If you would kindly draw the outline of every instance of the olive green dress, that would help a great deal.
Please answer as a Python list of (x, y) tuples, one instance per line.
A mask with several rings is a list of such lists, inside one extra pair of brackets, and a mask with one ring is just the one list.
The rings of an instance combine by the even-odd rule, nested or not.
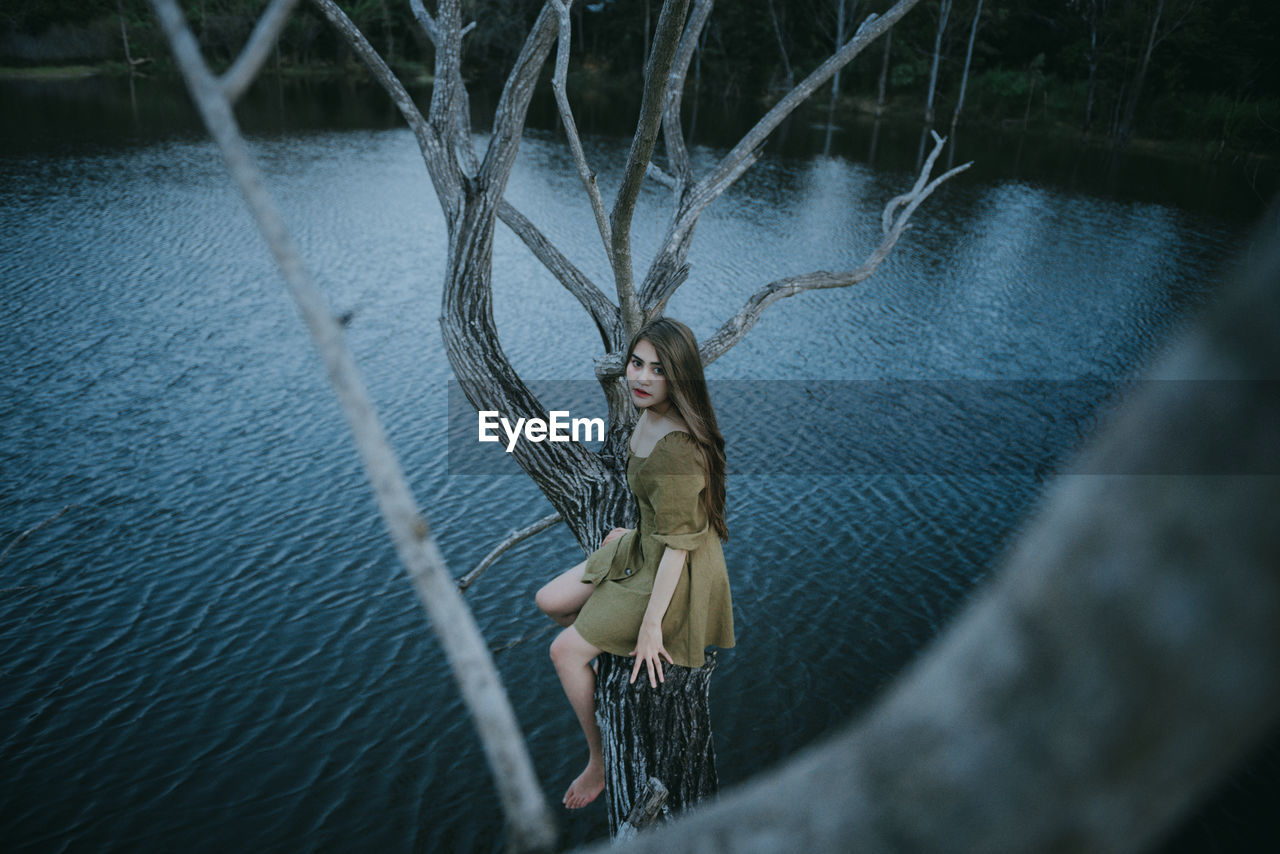
[(701, 495), (707, 484), (697, 443), (686, 431), (671, 431), (660, 438), (648, 457), (635, 456), (628, 447), (627, 482), (637, 501), (640, 519), (637, 528), (601, 547), (589, 556), (583, 581), (597, 585), (573, 624), (583, 638), (605, 652), (628, 657), (633, 651), (661, 559), (667, 547), (687, 551), (685, 565), (662, 622), (663, 643), (676, 665), (695, 668), (703, 665), (706, 646), (732, 647), (734, 643), (733, 618), (728, 577), (720, 540), (708, 521)]

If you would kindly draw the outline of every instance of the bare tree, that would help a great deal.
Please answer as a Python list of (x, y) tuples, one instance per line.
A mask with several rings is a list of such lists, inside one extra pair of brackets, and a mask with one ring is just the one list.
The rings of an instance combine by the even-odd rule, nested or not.
[(783, 63), (785, 76), (784, 83), (785, 88), (792, 88), (795, 84), (795, 78), (786, 47), (783, 28), (772, 0), (767, 0), (767, 5)]
[[(575, 443), (516, 445), (513, 458), (531, 476), (586, 550), (631, 513), (622, 471), (632, 408), (620, 385), (623, 346), (644, 322), (659, 315), (689, 275), (688, 255), (699, 216), (756, 161), (767, 138), (795, 108), (919, 2), (899, 0), (885, 14), (868, 18), (851, 39), (779, 101), (707, 173), (695, 176), (680, 123), (685, 76), (712, 7), (711, 0), (665, 0), (659, 13), (647, 59), (637, 127), (612, 205), (608, 207), (581, 145), (566, 91), (572, 0), (547, 0), (530, 31), (499, 96), (488, 146), (478, 153), (470, 130), (468, 97), (461, 71), (462, 40), (477, 22), (463, 25), (461, 0), (440, 0), (433, 15), (420, 0), (409, 0), (415, 17), (435, 48), (434, 85), (425, 117), (387, 64), (334, 0), (312, 1), (372, 72), (412, 130), (445, 216), (448, 247), (441, 326), (446, 352), (461, 389), (476, 409), (493, 410), (510, 419), (545, 415), (547, 409), (512, 368), (501, 346), (492, 311), (493, 237), (499, 220), (512, 230), (580, 304), (594, 323), (604, 348), (595, 370), (609, 409), (609, 432), (599, 455)], [(236, 127), (231, 105), (254, 79), (296, 0), (272, 0), (241, 55), (221, 79), (211, 75), (174, 0), (152, 0), (195, 100), (268, 240), (327, 364), (394, 540), (441, 637), (478, 728), (518, 847), (546, 846), (551, 824), (503, 691), (470, 616), (454, 586), (414, 504), (334, 321), (307, 275)], [(611, 270), (616, 303), (545, 237), (531, 220), (503, 199), (537, 78), (555, 47), (554, 91), (568, 140)], [(802, 273), (763, 285), (701, 345), (703, 362), (710, 364), (744, 337), (770, 304), (807, 290), (849, 286), (870, 277), (897, 244), (915, 210), (942, 183), (967, 167), (968, 163), (934, 178), (931, 172), (944, 141), (935, 135), (935, 146), (914, 186), (885, 204), (880, 244), (853, 270)], [(657, 254), (637, 283), (630, 229), (642, 183), (648, 177), (671, 189), (671, 213)], [(667, 169), (658, 169), (653, 160), (659, 134), (664, 139)], [(540, 522), (508, 538), (499, 550), (547, 526)]]
[[(460, 65), (463, 25), (457, 0), (442, 0), (434, 16), (417, 0), (410, 0), (416, 16), (436, 46), (435, 81), (428, 115), (421, 115), (400, 82), (332, 0), (313, 0), (390, 93), (415, 135), (447, 219), (449, 247), (441, 326), (448, 356), (462, 390), (477, 409), (496, 410), (510, 418), (545, 415), (546, 409), (514, 371), (503, 353), (491, 310), (492, 240), (497, 219), (509, 227), (577, 300), (594, 323), (605, 351), (596, 364), (596, 375), (608, 405), (609, 432), (598, 456), (573, 443), (516, 446), (512, 456), (537, 484), (586, 550), (595, 546), (606, 531), (627, 517), (629, 498), (622, 475), (632, 408), (616, 380), (622, 375), (621, 349), (644, 321), (659, 315), (689, 275), (687, 257), (699, 216), (755, 162), (767, 137), (797, 106), (910, 10), (919, 0), (901, 0), (881, 16), (870, 18), (838, 51), (772, 107), (706, 174), (695, 176), (683, 137), (681, 109), (686, 74), (712, 7), (712, 0), (666, 0), (659, 14), (647, 63), (636, 133), (612, 204), (608, 204), (580, 143), (565, 87), (571, 31), (570, 3), (551, 0), (543, 7), (507, 80), (496, 111), (492, 139), (483, 155), (473, 150)], [(522, 133), (525, 114), (539, 70), (556, 47), (554, 89), (567, 136), (613, 278), (614, 301), (546, 238), (536, 224), (502, 198)], [(855, 270), (798, 275), (764, 285), (701, 346), (704, 363), (709, 364), (741, 340), (767, 306), (781, 298), (814, 288), (850, 285), (865, 280), (892, 249), (917, 205), (962, 166), (935, 179), (923, 174), (908, 201), (890, 200), (881, 245)], [(647, 176), (671, 189), (672, 207), (660, 245), (645, 274), (637, 280), (629, 233), (641, 185)], [(652, 160), (660, 133), (664, 141), (667, 169), (659, 169)]]
[(952, 117), (949, 136), (954, 137), (960, 114), (963, 108), (972, 56), (983, 5), (983, 0), (978, 0), (971, 25), (968, 43), (957, 102)]
[(934, 101), (943, 40), (952, 6), (954, 0), (940, 0), (938, 19), (925, 108), (925, 125), (932, 128), (934, 120)]
[(1080, 7), (1087, 23), (1089, 34), (1089, 48), (1087, 57), (1088, 71), (1088, 79), (1086, 93), (1085, 114), (1082, 126), (1082, 141), (1086, 138), (1092, 126), (1093, 120), (1093, 110), (1096, 91), (1097, 76), (1103, 44), (1099, 41), (1099, 35), (1101, 19), (1106, 10), (1106, 0), (1073, 0), (1073, 4)]
[[(1274, 226), (1259, 242), (1270, 250), (1238, 291), (1158, 366), (1151, 382), (1122, 409), (1079, 467), (1102, 474), (1063, 477), (1051, 490), (1040, 518), (1026, 531), (997, 580), (865, 718), (859, 726), (666, 831), (634, 841), (636, 850), (1045, 850), (1130, 851), (1146, 846), (1274, 725), (1280, 712), (1280, 543), (1271, 516), (1280, 499), (1275, 368), (1280, 362), (1280, 246)], [(506, 87), (483, 162), (472, 149), (458, 59), (463, 30), (456, 2), (419, 17), (437, 45), (437, 84), (426, 119), (363, 42), (364, 54), (410, 121), (449, 222), (450, 253), (443, 324), (450, 357), (472, 355), (475, 335), (493, 334), (488, 299), (492, 232), (498, 217), (515, 229), (596, 321), (607, 351), (598, 373), (616, 376), (619, 342), (646, 317), (657, 314), (687, 276), (686, 256), (697, 215), (748, 166), (764, 137), (808, 94), (913, 3), (901, 2), (786, 97), (707, 175), (694, 179), (678, 128), (680, 65), (711, 5), (700, 0), (682, 23), (686, 3), (665, 3), (648, 63), (645, 104), (614, 212), (607, 217), (579, 145), (574, 151), (614, 273), (619, 305), (609, 301), (508, 204), (493, 183), (509, 173), (535, 70), (565, 33), (567, 2), (545, 7)], [(440, 632), (485, 741), (509, 815), (525, 848), (549, 844), (539, 802), (522, 806), (518, 755), (491, 741), (506, 701), (483, 650), (384, 439), (334, 320), (308, 277), (236, 129), (230, 106), (265, 59), (293, 0), (274, 0), (241, 57), (221, 79), (210, 74), (174, 0), (153, 0), (195, 99), (261, 225), (331, 373), (396, 545)], [(763, 287), (703, 345), (709, 362), (740, 340), (768, 304), (796, 292), (861, 282), (891, 250), (912, 212), (944, 177), (929, 180), (939, 143), (912, 191), (885, 206), (882, 245), (855, 271), (798, 275)], [(649, 171), (674, 190), (674, 209), (662, 249), (638, 288), (630, 274), (629, 219), (641, 177)], [(505, 362), (453, 362), (479, 400), (519, 410), (526, 394)], [(659, 123), (664, 124), (670, 173), (649, 169)], [(581, 513), (575, 532), (591, 529), (592, 512), (567, 502)], [(328, 0), (317, 1), (341, 29), (344, 18)], [(481, 356), (501, 357), (496, 337)]]
[[(835, 51), (840, 49), (843, 45), (848, 35), (851, 22), (856, 14), (858, 4), (857, 0), (835, 0), (836, 10), (836, 17), (834, 29), (832, 36)], [(829, 106), (829, 111), (833, 111), (839, 95), (841, 74), (842, 69), (837, 69), (832, 78)]]
[[(849, 0), (835, 0), (836, 10), (836, 17), (832, 37), (835, 50), (839, 50), (848, 36), (849, 26), (857, 9), (857, 0), (853, 0), (850, 8)], [(834, 116), (839, 94), (841, 73), (842, 69), (838, 69), (832, 78), (828, 107), (827, 122), (823, 154), (829, 154), (833, 132)]]
[(1117, 144), (1121, 149), (1127, 145), (1132, 135), (1135, 115), (1154, 51), (1166, 38), (1182, 26), (1196, 7), (1198, 0), (1143, 0), (1144, 19), (1149, 23), (1137, 67), (1129, 89), (1117, 135)]
[(881, 70), (878, 79), (878, 94), (875, 115), (876, 119), (881, 118), (885, 102), (890, 60), (890, 53), (892, 41), (892, 29), (886, 33), (882, 59)]

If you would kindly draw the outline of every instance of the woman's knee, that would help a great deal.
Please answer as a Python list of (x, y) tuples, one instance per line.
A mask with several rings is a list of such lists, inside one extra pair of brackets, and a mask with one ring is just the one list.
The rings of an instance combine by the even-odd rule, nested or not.
[(565, 640), (565, 636), (566, 632), (560, 632), (553, 640), (549, 646), (548, 652), (553, 663), (558, 667), (566, 663), (569, 653), (569, 646)]
[(539, 589), (535, 595), (535, 602), (541, 611), (562, 625), (570, 625), (574, 616), (582, 607), (592, 591), (593, 587), (582, 583), (582, 574), (586, 563), (581, 563), (548, 582)]
[(553, 583), (548, 583), (539, 589), (535, 595), (535, 601), (538, 608), (546, 615), (554, 617), (557, 613), (555, 596), (551, 589)]
[(550, 645), (549, 654), (554, 664), (558, 667), (573, 666), (585, 666), (598, 652), (580, 636), (575, 629), (570, 627), (559, 633)]

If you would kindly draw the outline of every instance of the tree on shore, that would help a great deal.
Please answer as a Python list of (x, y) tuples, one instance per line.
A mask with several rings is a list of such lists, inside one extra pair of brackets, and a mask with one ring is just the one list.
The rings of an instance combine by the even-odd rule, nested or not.
[(977, 0), (970, 28), (969, 36), (958, 96), (951, 121), (949, 136), (954, 137), (956, 129), (964, 103), (973, 53), (974, 45), (979, 26), (983, 5), (983, 0)]
[(940, 0), (938, 11), (937, 24), (933, 46), (928, 88), (925, 104), (924, 119), (926, 127), (932, 127), (934, 122), (934, 102), (937, 85), (938, 72), (942, 53), (942, 46), (952, 6), (954, 0)]
[(1131, 12), (1143, 24), (1139, 55), (1133, 76), (1127, 87), (1128, 92), (1116, 139), (1117, 145), (1122, 148), (1127, 145), (1133, 134), (1136, 110), (1141, 98), (1154, 52), (1166, 39), (1186, 23), (1189, 17), (1196, 9), (1199, 0), (1130, 0), (1135, 7)]

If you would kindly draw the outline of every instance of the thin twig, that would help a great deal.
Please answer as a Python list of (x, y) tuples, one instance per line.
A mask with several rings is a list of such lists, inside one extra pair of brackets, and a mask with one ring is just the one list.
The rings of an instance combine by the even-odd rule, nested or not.
[(588, 196), (607, 257), (612, 257), (612, 248), (609, 221), (596, 179), (596, 173), (588, 165), (567, 94), (567, 77), (571, 40), (571, 24), (570, 7), (573, 0), (549, 0), (559, 17), (558, 39), (555, 70), (553, 78), (553, 92), (580, 179)]
[(930, 173), (946, 141), (934, 133), (935, 145), (910, 192), (892, 198), (886, 205), (882, 217), (884, 235), (881, 242), (857, 268), (839, 272), (816, 271), (774, 281), (757, 290), (737, 313), (724, 323), (717, 332), (705, 339), (700, 350), (704, 365), (713, 362), (745, 336), (768, 306), (782, 299), (805, 291), (849, 286), (863, 281), (873, 275), (907, 229), (910, 218), (918, 207), (943, 183), (969, 168), (972, 162), (960, 165), (930, 181)]
[(476, 567), (457, 580), (458, 586), (461, 591), (466, 591), (488, 567), (492, 565), (502, 554), (524, 540), (564, 520), (559, 513), (549, 515), (526, 527), (510, 533), (507, 538), (492, 549), (480, 562)]
[(679, 192), (679, 183), (677, 178), (669, 174), (656, 165), (651, 162), (647, 167), (646, 175), (674, 192)]

